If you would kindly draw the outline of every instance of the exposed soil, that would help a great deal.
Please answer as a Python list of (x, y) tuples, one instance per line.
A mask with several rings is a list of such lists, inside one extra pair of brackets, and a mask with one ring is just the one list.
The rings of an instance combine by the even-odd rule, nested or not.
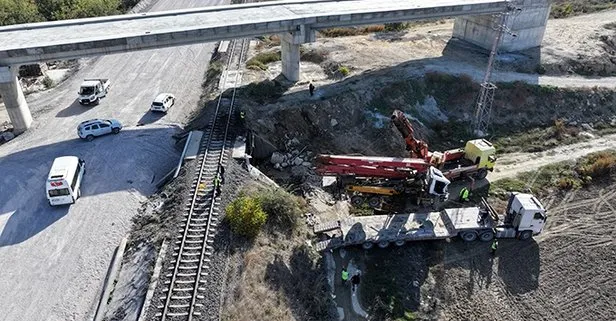
[[(247, 70), (244, 83), (258, 82), (244, 88), (242, 95), (249, 128), (282, 150), (294, 138), (314, 152), (346, 154), (405, 156), (404, 145), (399, 133), (389, 125), (389, 114), (395, 108), (403, 109), (410, 116), (419, 136), (428, 139), (432, 149), (458, 147), (468, 137), (465, 132), (474, 109), (474, 100), (480, 87), (471, 81), (481, 79), (486, 53), (449, 40), (451, 27), (447, 23), (422, 26), (409, 32), (326, 39), (305, 46), (306, 51), (317, 51), (327, 58), (321, 63), (302, 62), (302, 80), (294, 85), (277, 78), (281, 64), (269, 63), (266, 71)], [(392, 320), (404, 317), (420, 320), (550, 320), (587, 319), (609, 320), (616, 312), (609, 300), (616, 284), (614, 267), (609, 265), (614, 255), (612, 225), (616, 219), (614, 183), (599, 182), (592, 187), (567, 193), (555, 192), (541, 199), (551, 213), (545, 233), (532, 242), (502, 241), (494, 259), (485, 243), (466, 244), (460, 241), (428, 243), (388, 249), (379, 253), (350, 251), (369, 274), (363, 277), (362, 303), (372, 320)], [(561, 136), (584, 134), (582, 139), (588, 141), (542, 153), (517, 153), (501, 156), (502, 172), (492, 173), (495, 178), (509, 177), (523, 171), (535, 170), (541, 165), (611, 147), (612, 136), (592, 138), (598, 128), (612, 127), (616, 100), (613, 78), (586, 79), (590, 84), (605, 88), (567, 88), (577, 78), (548, 78), (534, 74), (522, 75), (514, 71), (533, 72), (531, 52), (524, 56), (505, 56), (498, 65), (497, 80), (520, 80), (537, 86), (520, 83), (500, 83), (495, 96), (492, 139), (505, 138), (513, 134), (523, 134), (533, 128), (550, 128), (560, 119), (577, 130), (565, 130), (552, 137), (539, 136), (533, 144), (553, 147), (561, 143)], [(609, 58), (611, 26), (604, 27), (615, 18), (614, 11), (550, 22), (546, 36), (547, 45), (538, 54), (545, 73), (572, 74), (614, 75), (613, 63)], [(315, 187), (307, 196), (320, 219), (329, 220), (349, 215), (345, 202), (335, 202)], [(309, 79), (318, 86), (312, 98), (306, 90)], [(585, 40), (570, 44), (571, 27), (581, 32), (573, 36)], [(452, 77), (443, 73), (466, 73), (470, 76)], [(340, 66), (351, 70), (347, 76), (340, 75)], [(576, 64), (590, 66), (582, 71)], [(423, 74), (431, 69), (443, 72)]]

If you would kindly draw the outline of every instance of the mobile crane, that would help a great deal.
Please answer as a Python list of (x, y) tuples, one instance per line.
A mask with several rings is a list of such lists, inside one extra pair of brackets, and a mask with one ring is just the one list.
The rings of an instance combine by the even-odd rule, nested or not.
[(425, 141), (414, 137), (414, 131), (412, 126), (402, 111), (396, 109), (390, 117), (393, 123), (405, 140), (406, 148), (410, 153), (411, 159), (421, 159), (441, 170), (447, 179), (453, 179), (471, 177), (478, 179), (484, 179), (487, 175), (488, 171), (493, 171), (496, 160), (496, 150), (492, 143), (484, 139), (479, 139), (468, 141), (464, 148), (455, 149), (442, 152), (429, 152), (428, 145)]
[(336, 176), (338, 186), (343, 186), (350, 196), (351, 202), (354, 206), (360, 206), (366, 202), (371, 208), (377, 208), (393, 196), (404, 195), (413, 198), (417, 205), (427, 202), (433, 203), (437, 199), (442, 202), (448, 198), (447, 187), (451, 182), (437, 169), (425, 162), (414, 159), (409, 159), (385, 157), (368, 157), (325, 155), (318, 155), (316, 159), (317, 165), (316, 172), (323, 176)]

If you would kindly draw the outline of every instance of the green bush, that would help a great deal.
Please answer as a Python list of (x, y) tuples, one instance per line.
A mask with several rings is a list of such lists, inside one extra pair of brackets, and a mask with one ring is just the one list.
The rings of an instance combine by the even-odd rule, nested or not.
[(257, 197), (262, 208), (267, 214), (268, 223), (271, 227), (285, 231), (293, 230), (298, 224), (301, 213), (301, 204), (298, 198), (281, 189), (271, 189), (269, 190), (264, 190), (257, 194)]
[(340, 66), (338, 69), (338, 71), (342, 76), (347, 77), (345, 76), (349, 75), (350, 71), (348, 67), (344, 66)]
[(276, 50), (277, 51), (273, 51), (263, 52), (258, 54), (250, 59), (246, 63), (246, 67), (255, 69), (254, 67), (258, 68), (262, 70), (267, 70), (267, 64), (281, 60), (281, 55), (280, 51)]
[(54, 82), (49, 76), (45, 76), (42, 81), (42, 82), (46, 89), (53, 87), (54, 83)]
[(30, 0), (0, 0), (0, 25), (8, 25), (42, 21), (43, 17), (39, 14), (38, 9), (34, 1)]
[(404, 23), (401, 22), (397, 23), (386, 23), (384, 27), (385, 31), (403, 31), (409, 28), (410, 26), (410, 24), (408, 23)]
[(267, 219), (267, 215), (262, 208), (258, 199), (254, 197), (243, 196), (230, 203), (226, 208), (226, 215), (225, 219), (228, 221), (233, 232), (237, 234), (252, 238), (259, 234), (261, 228), (265, 223)]

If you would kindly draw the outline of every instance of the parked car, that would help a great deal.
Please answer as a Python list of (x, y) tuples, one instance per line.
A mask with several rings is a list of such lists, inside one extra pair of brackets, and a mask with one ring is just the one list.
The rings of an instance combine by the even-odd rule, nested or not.
[(83, 122), (79, 124), (78, 129), (78, 136), (82, 139), (84, 139), (88, 141), (92, 141), (95, 137), (104, 135), (112, 133), (115, 134), (119, 133), (122, 128), (121, 124), (118, 120), (112, 119), (105, 120), (103, 119), (92, 119)]
[(78, 99), (80, 104), (83, 105), (94, 104), (98, 105), (100, 103), (100, 99), (106, 96), (110, 88), (110, 79), (84, 79), (81, 85), (78, 93), (79, 97)]
[(157, 96), (156, 97), (152, 103), (151, 106), (150, 110), (153, 111), (161, 112), (166, 113), (170, 107), (174, 105), (175, 101), (175, 97), (173, 94), (167, 93), (162, 93)]

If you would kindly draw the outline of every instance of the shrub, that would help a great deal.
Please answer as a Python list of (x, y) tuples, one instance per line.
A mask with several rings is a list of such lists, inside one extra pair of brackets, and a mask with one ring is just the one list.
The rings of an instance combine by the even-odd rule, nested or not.
[(45, 76), (42, 81), (42, 83), (45, 87), (47, 89), (51, 88), (54, 84), (54, 81), (49, 76)]
[(340, 66), (338, 69), (338, 71), (341, 75), (347, 77), (345, 76), (349, 75), (350, 71), (348, 67), (344, 66)]
[(272, 227), (286, 231), (293, 230), (298, 224), (301, 214), (301, 206), (297, 197), (292, 195), (281, 189), (268, 189), (270, 190), (265, 190), (256, 195), (262, 208), (267, 215), (268, 224)]
[(616, 171), (616, 153), (609, 151), (605, 151), (603, 152), (599, 152), (588, 155), (581, 163), (578, 169), (578, 173), (584, 176), (589, 176), (592, 178), (596, 178), (604, 176), (609, 175), (614, 171)]
[(254, 67), (258, 68), (262, 70), (267, 70), (267, 64), (272, 62), (281, 61), (281, 54), (279, 50), (275, 50), (277, 51), (273, 51), (263, 52), (258, 54), (250, 59), (246, 63), (247, 68)]
[(321, 50), (311, 49), (313, 50), (303, 51), (302, 49), (301, 55), (300, 57), (301, 61), (307, 61), (319, 64), (323, 62), (327, 59), (328, 53), (328, 52)]
[(568, 190), (576, 188), (579, 188), (581, 185), (581, 181), (571, 177), (564, 177), (559, 179), (557, 183), (557, 187), (562, 190)]
[(222, 63), (218, 61), (214, 62), (211, 62), (208, 67), (206, 74), (206, 79), (203, 85), (205, 86), (215, 79), (221, 75), (224, 67)]
[(258, 199), (253, 197), (242, 196), (229, 204), (226, 208), (226, 215), (225, 219), (229, 222), (231, 228), (234, 233), (248, 237), (255, 237), (259, 233), (261, 228), (265, 223), (267, 219), (267, 215), (262, 208)]
[(398, 22), (400, 23), (388, 23), (384, 25), (385, 32), (386, 31), (402, 31), (408, 29), (410, 26), (410, 24), (406, 23)]

